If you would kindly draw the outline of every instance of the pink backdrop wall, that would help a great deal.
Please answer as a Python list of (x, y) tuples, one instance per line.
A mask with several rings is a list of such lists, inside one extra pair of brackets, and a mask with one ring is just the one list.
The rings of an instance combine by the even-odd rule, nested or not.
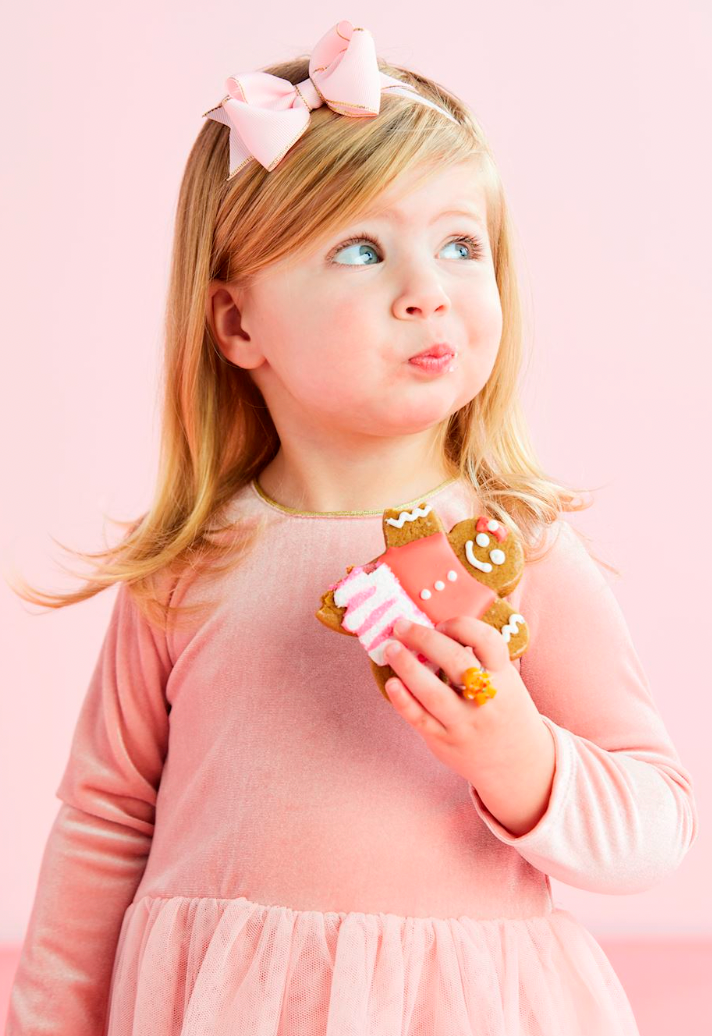
[[(50, 539), (93, 551), (118, 532), (101, 517), (135, 518), (147, 505), (156, 466), (158, 361), (172, 219), (181, 170), (205, 110), (222, 97), (225, 76), (308, 50), (341, 17), (372, 29), (380, 54), (430, 74), (468, 101), (483, 124), (499, 161), (518, 229), (522, 279), (534, 344), (523, 396), (541, 459), (548, 473), (576, 486), (599, 487), (594, 507), (575, 519), (606, 558), (624, 572), (614, 585), (672, 738), (694, 777), (702, 824), (698, 842), (676, 873), (653, 890), (634, 896), (603, 896), (554, 883), (555, 898), (600, 936), (672, 934), (709, 938), (712, 928), (707, 872), (710, 864), (710, 679), (706, 653), (709, 563), (702, 531), (682, 532), (709, 514), (710, 352), (710, 144), (707, 130), (711, 7), (702, 3), (492, 4), (450, 6), (445, 20), (412, 5), (405, 21), (384, 4), (259, 7), (252, 10), (226, 2), (99, 5), (71, 0), (60, 5), (30, 3), (12, 8), (1, 69), (5, 159), (2, 165), (4, 332), (0, 417), (4, 499), (0, 514), (2, 563), (45, 587), (73, 586), (57, 565), (68, 560)], [(108, 618), (114, 593), (38, 618), (2, 584), (0, 588), (3, 658), (0, 727), (1, 827), (7, 851), (0, 854), (0, 942), (19, 942), (25, 932), (45, 840), (60, 801), (53, 797)]]

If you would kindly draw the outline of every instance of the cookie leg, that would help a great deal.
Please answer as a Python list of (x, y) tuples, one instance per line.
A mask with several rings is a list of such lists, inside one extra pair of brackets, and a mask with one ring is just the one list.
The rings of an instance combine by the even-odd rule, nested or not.
[(390, 703), (385, 686), (388, 679), (398, 675), (389, 665), (381, 666), (372, 659), (369, 659), (372, 670), (380, 690), (384, 698)]

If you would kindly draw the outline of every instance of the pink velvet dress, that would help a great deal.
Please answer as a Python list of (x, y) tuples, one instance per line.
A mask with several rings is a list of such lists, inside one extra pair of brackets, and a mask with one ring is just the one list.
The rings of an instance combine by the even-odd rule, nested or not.
[[(379, 691), (359, 640), (327, 630), (315, 617), (322, 593), (352, 566), (377, 557), (384, 549), (381, 512), (306, 514), (283, 509), (251, 482), (229, 504), (228, 518), (266, 519), (268, 526), (240, 567), (206, 588), (194, 579), (176, 587), (173, 603), (219, 598), (219, 607), (191, 631), (163, 634), (146, 624), (122, 584), (75, 731), (68, 762), (57, 791), (61, 804), (45, 847), (34, 904), (12, 992), (6, 1036), (487, 1036), (632, 1036), (639, 1031), (620, 981), (595, 938), (573, 915), (553, 902), (550, 878), (597, 893), (630, 894), (647, 890), (676, 869), (697, 836), (697, 814), (690, 774), (684, 769), (658, 712), (621, 611), (607, 580), (563, 518), (552, 526), (550, 555), (528, 565), (509, 601), (528, 621), (531, 646), (515, 665), (555, 739), (556, 771), (548, 809), (533, 829), (517, 838), (488, 812), (473, 786), (439, 762)], [(475, 513), (469, 487), (453, 479), (418, 499), (430, 499), (446, 528)]]

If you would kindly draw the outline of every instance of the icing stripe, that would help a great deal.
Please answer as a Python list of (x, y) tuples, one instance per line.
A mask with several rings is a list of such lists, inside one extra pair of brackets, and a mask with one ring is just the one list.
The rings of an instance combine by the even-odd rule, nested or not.
[(417, 520), (418, 518), (427, 516), (431, 511), (431, 505), (427, 504), (422, 508), (418, 507), (411, 511), (401, 511), (398, 519), (387, 518), (385, 523), (401, 529), (406, 521), (411, 522)]
[(392, 609), (396, 602), (394, 598), (390, 598), (375, 609), (368, 617), (366, 621), (355, 631), (360, 637), (367, 632), (386, 614)]
[[(387, 665), (383, 653), (385, 647), (393, 638), (393, 623), (402, 616), (430, 627), (434, 625), (427, 615), (423, 613), (406, 593), (396, 576), (387, 564), (382, 564), (367, 573), (362, 566), (355, 567), (334, 589), (334, 600), (337, 606), (347, 609), (341, 621), (344, 628), (358, 636), (361, 643), (371, 658), (379, 665)], [(440, 667), (426, 660), (424, 664), (435, 673)]]
[(506, 644), (509, 643), (511, 635), (516, 635), (518, 632), (518, 625), (526, 622), (523, 616), (517, 613), (513, 613), (509, 618), (509, 623), (502, 627), (501, 632)]

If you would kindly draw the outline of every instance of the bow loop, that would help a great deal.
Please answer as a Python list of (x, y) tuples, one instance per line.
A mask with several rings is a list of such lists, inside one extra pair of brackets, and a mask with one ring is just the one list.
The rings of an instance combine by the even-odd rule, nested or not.
[(232, 99), (223, 103), (233, 128), (238, 130), (239, 140), (245, 153), (240, 164), (244, 164), (251, 155), (270, 171), (275, 166), (286, 151), (306, 130), (310, 117), (308, 109), (300, 102), (299, 107), (278, 108), (260, 107)]
[(309, 75), (330, 108), (339, 113), (354, 117), (373, 116), (379, 114), (381, 89), (380, 72), (373, 37), (367, 30), (353, 28), (349, 21), (341, 21), (317, 43), (310, 59)]

